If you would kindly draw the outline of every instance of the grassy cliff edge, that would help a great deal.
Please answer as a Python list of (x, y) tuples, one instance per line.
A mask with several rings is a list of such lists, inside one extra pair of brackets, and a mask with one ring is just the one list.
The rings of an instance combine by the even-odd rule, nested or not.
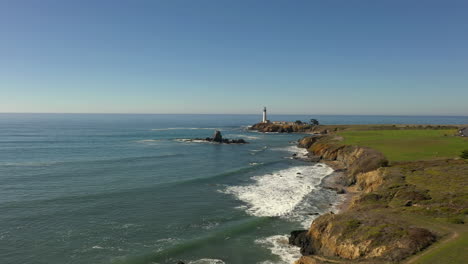
[[(468, 163), (464, 160), (451, 158), (431, 157), (427, 160), (387, 160), (383, 153), (370, 147), (350, 144), (346, 139), (347, 135), (340, 135), (340, 131), (360, 131), (341, 125), (341, 129), (328, 128), (334, 131), (325, 136), (306, 137), (299, 141), (299, 146), (307, 148), (309, 152), (335, 167), (347, 170), (344, 177), (340, 178), (341, 184), (348, 186), (348, 192), (356, 192), (348, 209), (338, 214), (329, 213), (321, 216), (314, 221), (309, 230), (292, 232), (291, 243), (300, 246), (303, 256), (297, 263), (394, 263), (402, 262), (415, 263), (432, 263), (431, 254), (417, 254), (430, 246), (430, 252), (456, 233), (460, 243), (451, 241), (453, 245), (432, 256), (439, 258), (450, 252), (451, 263), (462, 263), (468, 257), (464, 251), (454, 252), (453, 248), (466, 244), (467, 230), (464, 224), (468, 212), (467, 205)], [(441, 126), (434, 128), (419, 128), (427, 131), (449, 129)], [(384, 126), (391, 129), (376, 129), (385, 131), (400, 130), (390, 126)], [(370, 131), (368, 127), (361, 131)], [(364, 138), (369, 137), (364, 132)], [(466, 140), (461, 144), (467, 144)]]

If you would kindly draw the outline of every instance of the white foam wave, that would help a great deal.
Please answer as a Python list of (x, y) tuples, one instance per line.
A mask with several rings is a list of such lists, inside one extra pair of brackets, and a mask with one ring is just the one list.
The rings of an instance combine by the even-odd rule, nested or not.
[(307, 158), (308, 153), (307, 149), (303, 148), (300, 148), (294, 145), (295, 146), (290, 146), (282, 148), (273, 148), (272, 150), (280, 151), (284, 151), (296, 154), (298, 158)]
[(259, 152), (262, 152), (266, 150), (266, 149), (269, 147), (265, 146), (260, 149), (249, 150), (249, 152), (252, 152), (249, 154), (253, 155), (255, 155)]
[(177, 130), (221, 130), (217, 128), (203, 128), (187, 127), (177, 127), (175, 128), (160, 128), (150, 129), (153, 131), (160, 131)]
[(226, 134), (228, 135), (222, 136), (230, 139), (233, 138), (242, 138), (252, 140), (256, 140), (261, 138), (257, 136), (246, 135), (240, 134)]
[(162, 140), (150, 139), (146, 139), (144, 140), (139, 140), (135, 142), (139, 143), (154, 144), (155, 142), (159, 142)]
[(276, 173), (257, 176), (251, 178), (255, 183), (243, 186), (231, 186), (226, 188), (224, 192), (233, 195), (247, 204), (246, 213), (256, 216), (283, 217), (287, 219), (296, 206), (298, 206), (305, 197), (312, 191), (317, 188), (323, 178), (334, 171), (326, 165), (315, 166), (299, 166), (277, 171)]
[(214, 259), (204, 258), (202, 259), (197, 260), (193, 261), (190, 261), (189, 264), (225, 264), (225, 262), (219, 259)]
[(270, 249), (271, 253), (275, 255), (279, 256), (280, 260), (275, 262), (271, 261), (266, 261), (260, 263), (264, 264), (290, 264), (294, 262), (301, 257), (300, 248), (295, 246), (289, 245), (288, 240), (288, 235), (275, 235), (267, 238), (257, 239), (255, 242), (269, 249)]
[(186, 143), (212, 143), (205, 140), (203, 140), (187, 139), (174, 139), (174, 141)]

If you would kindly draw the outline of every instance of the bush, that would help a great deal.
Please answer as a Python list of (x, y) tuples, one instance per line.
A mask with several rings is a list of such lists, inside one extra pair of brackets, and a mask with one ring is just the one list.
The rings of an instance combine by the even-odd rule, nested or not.
[(464, 219), (461, 217), (451, 217), (447, 219), (449, 223), (456, 224), (464, 224)]
[(353, 219), (348, 221), (347, 220), (346, 227), (348, 231), (352, 231), (358, 228), (361, 224), (361, 222), (357, 220)]
[(460, 157), (464, 159), (468, 159), (468, 150), (464, 150), (464, 152), (463, 150), (461, 154)]

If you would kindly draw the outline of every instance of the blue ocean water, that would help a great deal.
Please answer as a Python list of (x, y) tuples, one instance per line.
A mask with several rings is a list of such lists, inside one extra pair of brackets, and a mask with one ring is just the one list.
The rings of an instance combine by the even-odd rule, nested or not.
[[(340, 198), (335, 193), (319, 188), (320, 179), (331, 173), (331, 169), (321, 164), (311, 164), (292, 159), (291, 154), (302, 151), (294, 147), (294, 141), (304, 136), (299, 134), (265, 134), (247, 131), (245, 127), (259, 121), (261, 115), (141, 115), (59, 114), (0, 114), (0, 263), (175, 263), (180, 260), (190, 263), (288, 263), (299, 255), (297, 249), (287, 246), (285, 235), (294, 229), (306, 227), (314, 217), (312, 213), (334, 210), (330, 206)], [(368, 123), (421, 124), (468, 124), (468, 117), (348, 116), (312, 116), (324, 124), (364, 124)], [(232, 145), (186, 142), (182, 139), (209, 137), (216, 128), (229, 138), (244, 138), (250, 144)], [(271, 120), (310, 120), (310, 116), (270, 116)]]

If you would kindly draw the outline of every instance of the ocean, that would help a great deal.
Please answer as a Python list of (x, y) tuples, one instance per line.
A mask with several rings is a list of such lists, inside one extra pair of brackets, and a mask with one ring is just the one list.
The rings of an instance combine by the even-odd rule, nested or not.
[[(53, 263), (176, 263), (180, 260), (192, 264), (215, 263), (245, 264), (254, 263), (290, 263), (299, 256), (298, 248), (287, 246), (287, 236), (291, 230), (308, 228), (316, 214), (335, 210), (334, 205), (342, 199), (335, 193), (320, 187), (321, 180), (334, 171), (323, 164), (313, 164), (291, 158), (294, 153), (304, 154), (304, 150), (298, 149), (295, 142), (305, 135), (297, 134), (266, 134), (249, 131), (245, 128), (261, 120), (261, 115), (158, 115), (106, 114), (0, 114), (0, 264)], [(392, 116), (278, 116), (269, 116), (273, 120), (308, 120), (315, 117), (323, 124), (468, 124), (468, 117)], [(188, 142), (183, 139), (210, 137), (217, 129), (227, 138), (242, 138), (250, 143), (243, 145)]]

